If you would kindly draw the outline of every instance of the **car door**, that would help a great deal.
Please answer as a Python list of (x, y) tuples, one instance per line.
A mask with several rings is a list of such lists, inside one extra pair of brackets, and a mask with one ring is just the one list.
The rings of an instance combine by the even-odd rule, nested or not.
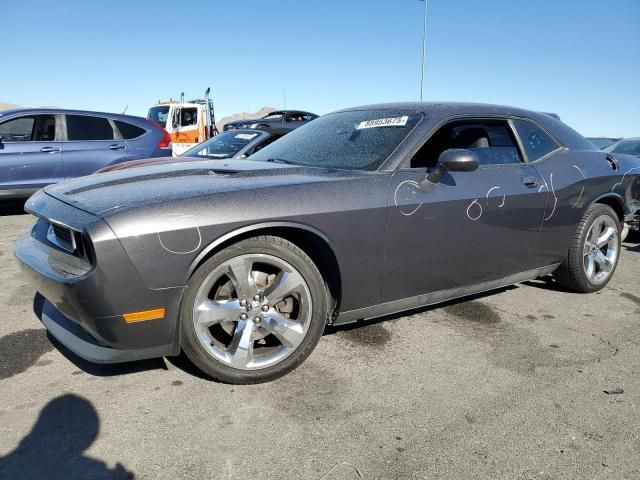
[(567, 150), (541, 126), (527, 119), (514, 119), (513, 123), (521, 142), (523, 150), (529, 163), (536, 168), (544, 180), (544, 185), (540, 187), (543, 191), (548, 191), (548, 206), (545, 214), (538, 246), (538, 253), (546, 256), (548, 264), (565, 256), (567, 247), (571, 242), (585, 209), (593, 198), (610, 189), (609, 175), (611, 171), (609, 163), (603, 160), (601, 154)]
[[(539, 188), (545, 182), (534, 166), (525, 163), (510, 122), (505, 119), (464, 119), (450, 122), (439, 129), (420, 149), (406, 166), (395, 173), (390, 190), (387, 243), (383, 272), (383, 302), (500, 279), (516, 273), (542, 267), (536, 248), (547, 200), (547, 192)], [(466, 148), (474, 151), (480, 159), (480, 167), (474, 172), (447, 172), (438, 184), (424, 184), (426, 173), (435, 167), (439, 154), (450, 148)]]
[(0, 143), (0, 195), (28, 195), (43, 186), (63, 180), (63, 172), (61, 150), (61, 144), (57, 139), (60, 123), (59, 115), (52, 114), (30, 114), (28, 115), (14, 116), (0, 122), (0, 135), (2, 139)]
[(117, 132), (111, 120), (107, 117), (83, 114), (66, 114), (64, 121), (66, 134), (62, 146), (63, 150), (62, 157), (65, 178), (67, 179), (91, 174), (108, 165), (128, 159), (127, 145)]

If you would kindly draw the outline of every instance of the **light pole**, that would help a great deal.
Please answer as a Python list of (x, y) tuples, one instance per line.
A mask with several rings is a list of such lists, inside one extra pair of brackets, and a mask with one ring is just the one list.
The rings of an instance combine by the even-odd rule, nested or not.
[(427, 8), (428, 0), (418, 0), (424, 3), (424, 18), (423, 29), (422, 52), (421, 70), (420, 91), (420, 101), (423, 102), (423, 95), (424, 73), (425, 66), (426, 44), (427, 18)]

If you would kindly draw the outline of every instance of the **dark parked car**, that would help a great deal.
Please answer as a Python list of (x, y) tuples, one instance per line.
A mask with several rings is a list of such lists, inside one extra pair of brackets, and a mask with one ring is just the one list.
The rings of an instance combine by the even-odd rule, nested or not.
[(597, 137), (587, 137), (587, 140), (591, 141), (596, 147), (602, 150), (611, 145), (621, 139), (619, 138)]
[(614, 153), (627, 154), (636, 156), (640, 158), (640, 136), (635, 138), (628, 138), (622, 139), (611, 145), (603, 149), (605, 152)]
[(30, 231), (16, 244), (16, 254), (37, 291), (36, 312), (50, 333), (75, 353), (93, 362), (114, 362), (177, 354), (182, 350), (207, 374), (224, 382), (247, 383), (271, 380), (295, 368), (312, 352), (327, 324), (342, 324), (466, 296), (554, 273), (560, 285), (577, 292), (596, 292), (608, 283), (619, 261), (621, 223), (637, 224), (640, 203), (633, 190), (640, 184), (640, 160), (631, 156), (604, 153), (563, 123), (546, 114), (512, 108), (474, 104), (400, 103), (354, 108), (323, 116), (283, 137), (246, 160), (210, 161), (148, 167), (90, 176), (45, 188), (28, 201), (26, 208), (38, 218)]
[(166, 131), (146, 119), (134, 116), (71, 110), (49, 109), (19, 109), (0, 111), (0, 197), (26, 198), (45, 185), (93, 173), (107, 165), (133, 159), (171, 155), (171, 140)]
[(176, 157), (162, 157), (129, 161), (108, 166), (95, 173), (102, 173), (117, 170), (154, 165), (216, 159), (247, 158), (286, 134), (290, 130), (274, 129), (267, 131), (250, 130), (244, 129), (224, 132), (196, 146)]
[(256, 129), (261, 129), (278, 128), (291, 130), (299, 127), (318, 117), (318, 115), (309, 112), (294, 110), (285, 110), (281, 111), (274, 111), (258, 119), (246, 119), (234, 121), (224, 125), (223, 131), (247, 128)]

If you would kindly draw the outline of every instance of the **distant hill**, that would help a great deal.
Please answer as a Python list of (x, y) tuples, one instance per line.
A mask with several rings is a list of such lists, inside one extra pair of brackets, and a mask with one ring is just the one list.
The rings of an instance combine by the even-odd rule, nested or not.
[(264, 106), (258, 111), (253, 113), (245, 112), (238, 113), (225, 117), (224, 117), (216, 122), (216, 126), (221, 133), (225, 124), (238, 120), (245, 119), (252, 119), (259, 118), (266, 115), (271, 112), (272, 112), (278, 109), (272, 107)]
[(19, 108), (20, 106), (16, 104), (10, 103), (6, 103), (0, 102), (0, 110), (4, 110), (16, 108)]

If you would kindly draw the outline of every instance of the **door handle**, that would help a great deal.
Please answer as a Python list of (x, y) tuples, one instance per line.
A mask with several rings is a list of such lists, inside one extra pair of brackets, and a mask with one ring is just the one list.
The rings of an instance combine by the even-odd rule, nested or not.
[(44, 146), (46, 147), (43, 147), (39, 150), (43, 153), (53, 153), (60, 152), (61, 150), (60, 148), (48, 146)]
[(538, 182), (536, 178), (532, 176), (527, 176), (522, 178), (522, 183), (526, 186), (532, 188), (536, 187), (538, 184)]
[(121, 150), (125, 149), (125, 145), (119, 144), (114, 144), (109, 146), (109, 149), (114, 150)]

